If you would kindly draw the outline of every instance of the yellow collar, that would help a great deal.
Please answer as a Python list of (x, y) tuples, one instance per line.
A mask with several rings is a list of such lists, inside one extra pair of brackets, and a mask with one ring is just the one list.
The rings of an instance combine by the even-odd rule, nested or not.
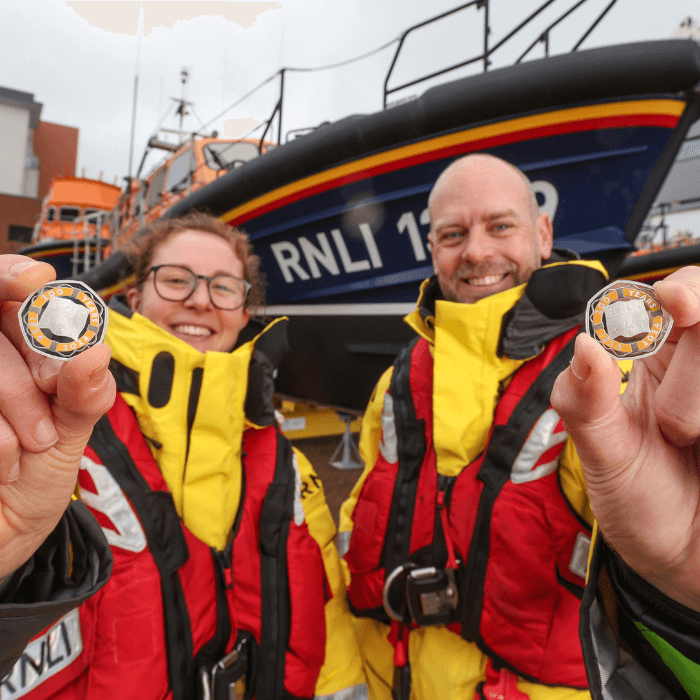
[(237, 512), (241, 494), (242, 472), (241, 456), (243, 432), (246, 424), (244, 408), (247, 390), (249, 367), (255, 344), (261, 334), (229, 353), (211, 352), (201, 353), (136, 312), (130, 317), (118, 312), (111, 314), (106, 339), (115, 361), (127, 368), (135, 379), (134, 391), (122, 390), (122, 396), (133, 409), (173, 498), (178, 514), (192, 533), (208, 545), (220, 550), (224, 548)]
[[(539, 353), (545, 343), (580, 322), (579, 315), (559, 320), (535, 315), (533, 324), (524, 315), (532, 312), (533, 306), (524, 296), (527, 285), (521, 285), (484, 298), (472, 304), (455, 303), (436, 298), (436, 281), (432, 278), (423, 283), (417, 309), (405, 318), (408, 324), (431, 343), (434, 362), (433, 377), (433, 431), (438, 473), (455, 477), (484, 450), (501, 389), (524, 362)], [(607, 276), (601, 263), (577, 260), (551, 264), (540, 270), (539, 281), (534, 274), (529, 283), (540, 284), (554, 275), (565, 277), (571, 272), (581, 273), (580, 266), (592, 271), (591, 284), (603, 284)], [(510, 346), (516, 351), (510, 354), (502, 351), (503, 338), (511, 340)], [(504, 316), (509, 319), (508, 328), (511, 334), (504, 333)], [(568, 266), (566, 270), (551, 270), (560, 265)]]
[(497, 351), (503, 317), (521, 299), (524, 289), (523, 285), (488, 297), (473, 304), (464, 304), (439, 300), (435, 304), (433, 355), (434, 362), (433, 389), (433, 430), (438, 472), (450, 476), (455, 476), (483, 450), (489, 431), (501, 384), (523, 364), (523, 360), (514, 360), (498, 356)]

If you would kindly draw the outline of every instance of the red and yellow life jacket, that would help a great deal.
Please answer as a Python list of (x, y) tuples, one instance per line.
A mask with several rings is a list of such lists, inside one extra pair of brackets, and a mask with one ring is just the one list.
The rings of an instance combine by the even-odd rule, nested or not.
[[(571, 358), (577, 327), (552, 340), (541, 354), (524, 364), (514, 375), (498, 402), (490, 435), (483, 453), (454, 478), (437, 474), (432, 425), (433, 397), (433, 362), (428, 341), (420, 339), (405, 349), (397, 360), (384, 406), (382, 439), (376, 464), (364, 482), (352, 517), (354, 525), (346, 559), (352, 578), (347, 592), (354, 614), (389, 622), (382, 604), (387, 578), (400, 567), (446, 567), (450, 543), (460, 562), (455, 575), (460, 600), (450, 630), (477, 644), (494, 662), (536, 682), (585, 688), (587, 683), (578, 634), (578, 609), (583, 588), (590, 532), (587, 524), (572, 509), (560, 489), (557, 466), (567, 435), (549, 400), (552, 384)], [(404, 610), (401, 589), (391, 608)], [(447, 533), (441, 524), (440, 508), (446, 509)], [(397, 596), (393, 587), (386, 595)]]
[(82, 498), (102, 526), (114, 555), (113, 575), (102, 590), (31, 643), (7, 679), (2, 692), (10, 697), (98, 699), (117, 696), (123, 700), (151, 698), (182, 700), (198, 697), (199, 670), (209, 668), (243, 640), (247, 651), (246, 688), (257, 700), (312, 698), (325, 653), (325, 577), (320, 549), (295, 511), (295, 492), (299, 489), (291, 446), (275, 426), (247, 429), (243, 434), (245, 498), (241, 499), (232, 542), (221, 552), (207, 546), (186, 528), (176, 513), (173, 500), (131, 409), (119, 394), (113, 408), (97, 423), (85, 453), (79, 476)]

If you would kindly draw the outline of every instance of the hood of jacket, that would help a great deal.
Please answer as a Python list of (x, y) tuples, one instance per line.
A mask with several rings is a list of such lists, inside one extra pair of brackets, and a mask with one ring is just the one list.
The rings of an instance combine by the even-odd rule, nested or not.
[(232, 352), (201, 352), (119, 303), (113, 302), (105, 341), (112, 351), (111, 368), (122, 396), (135, 412), (141, 430), (163, 475), (180, 517), (191, 532), (206, 544), (219, 550), (225, 547), (240, 503), (242, 484), (242, 448), (243, 432), (247, 426), (261, 427), (274, 424), (272, 373), (286, 350), (286, 318), (278, 319), (267, 326), (252, 320), (242, 332), (237, 345)]
[(605, 269), (598, 261), (582, 261), (567, 251), (556, 251), (543, 267), (534, 272), (527, 283), (484, 298), (470, 304), (446, 301), (442, 296), (435, 276), (423, 282), (416, 310), (406, 317), (406, 323), (431, 343), (433, 356), (433, 437), (439, 473), (455, 477), (484, 450), (498, 398), (513, 374), (527, 360), (538, 355), (549, 341), (583, 322), (587, 301), (608, 281)]

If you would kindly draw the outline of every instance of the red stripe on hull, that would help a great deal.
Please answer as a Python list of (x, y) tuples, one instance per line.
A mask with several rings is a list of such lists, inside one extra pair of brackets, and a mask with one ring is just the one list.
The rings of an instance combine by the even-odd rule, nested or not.
[(568, 133), (636, 126), (669, 128), (673, 129), (678, 121), (678, 117), (673, 115), (659, 114), (637, 115), (596, 118), (559, 123), (452, 145), (383, 164), (330, 180), (294, 193), (256, 209), (228, 222), (231, 226), (238, 226), (249, 220), (302, 199), (351, 183), (397, 170), (465, 153), (484, 150), (505, 144), (536, 139)]

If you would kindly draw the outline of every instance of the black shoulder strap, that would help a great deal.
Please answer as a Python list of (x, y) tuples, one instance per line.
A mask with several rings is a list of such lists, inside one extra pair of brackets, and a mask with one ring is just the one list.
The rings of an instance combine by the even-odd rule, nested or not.
[(184, 534), (170, 493), (163, 491), (153, 491), (134, 463), (127, 448), (115, 434), (107, 416), (103, 416), (95, 426), (89, 444), (126, 494), (134, 508), (144, 529), (149, 548), (160, 574), (163, 605), (169, 682), (173, 695), (173, 700), (185, 700), (190, 697), (196, 679), (193, 670), (193, 645), (189, 616), (178, 572), (189, 557)]
[(394, 486), (384, 548), (385, 575), (388, 576), (398, 566), (408, 561), (414, 510), (419, 476), (426, 449), (424, 420), (417, 419), (410, 383), (411, 360), (414, 349), (421, 338), (417, 338), (402, 349), (395, 363), (390, 386), (390, 394), (392, 398), (395, 418), (398, 458), (398, 471)]
[(251, 693), (259, 700), (276, 700), (285, 697), (284, 683), (286, 652), (289, 646), (291, 619), (288, 578), (287, 545), (290, 527), (294, 512), (295, 475), (292, 465), (293, 458), (291, 444), (276, 428), (277, 444), (276, 461), (273, 481), (269, 485), (263, 501), (260, 517), (261, 594), (262, 615), (258, 670)]
[[(506, 424), (495, 426), (477, 477), (484, 483), (478, 508), (474, 532), (470, 545), (465, 578), (471, 601), (467, 619), (462, 626), (462, 634), (466, 639), (480, 643), (479, 626), (483, 604), (484, 584), (489, 555), (491, 516), (495, 502), (501, 490), (510, 478), (511, 468), (534, 425), (549, 405), (552, 388), (557, 377), (566, 367), (573, 356), (575, 334), (537, 377), (515, 408)], [(494, 655), (484, 648), (489, 654)]]

